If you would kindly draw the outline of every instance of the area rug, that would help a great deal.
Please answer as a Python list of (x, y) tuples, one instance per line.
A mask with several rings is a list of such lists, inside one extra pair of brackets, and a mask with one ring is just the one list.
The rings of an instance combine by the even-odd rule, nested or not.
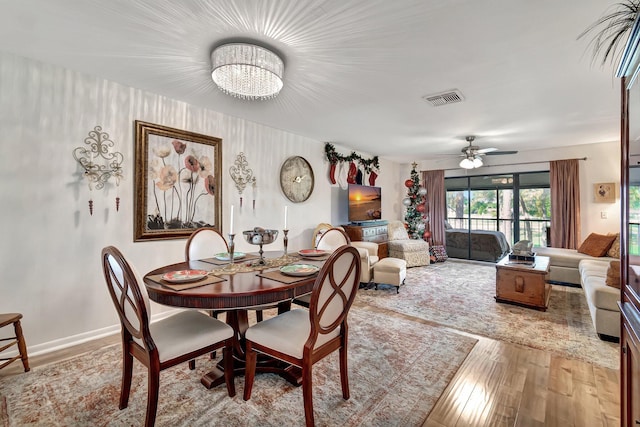
[[(349, 355), (349, 374), (351, 398), (343, 401), (340, 387), (338, 354), (333, 354), (314, 365), (314, 410), (317, 426), (420, 426), (451, 379), (477, 340), (416, 321), (353, 308), (350, 314)], [(120, 345), (113, 345), (99, 351), (91, 352), (57, 364), (33, 369), (29, 373), (0, 378), (0, 426), (42, 425), (53, 426), (130, 426), (143, 424), (146, 404), (146, 372), (140, 363), (135, 362), (132, 389), (128, 409), (118, 410), (121, 369)], [(244, 377), (236, 377), (236, 397), (229, 398), (224, 386), (207, 390), (200, 383), (200, 377), (214, 366), (215, 362), (205, 357), (196, 360), (196, 371), (190, 371), (185, 364), (161, 372), (157, 426), (289, 426), (304, 425), (302, 391), (274, 374), (260, 374), (256, 376), (251, 399), (247, 402), (243, 401)]]
[(593, 326), (584, 292), (581, 288), (553, 285), (547, 312), (495, 302), (495, 265), (449, 260), (445, 262), (407, 269), (406, 284), (396, 293), (396, 288), (386, 287), (379, 289), (362, 289), (358, 292), (355, 304), (375, 306), (424, 319), (432, 323), (491, 338), (547, 351), (614, 369), (619, 368), (618, 344), (606, 342), (599, 339)]

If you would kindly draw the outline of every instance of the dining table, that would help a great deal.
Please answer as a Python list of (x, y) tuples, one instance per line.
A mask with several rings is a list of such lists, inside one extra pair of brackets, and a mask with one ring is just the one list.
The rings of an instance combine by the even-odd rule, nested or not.
[[(312, 267), (305, 270), (312, 270), (321, 268), (329, 254), (304, 258), (298, 253), (274, 257), (282, 252), (264, 252), (263, 265), (257, 263), (258, 257), (254, 254), (246, 254), (233, 262), (212, 258), (179, 262), (159, 267), (147, 273), (143, 279), (150, 300), (163, 305), (183, 308), (207, 310), (226, 313), (226, 323), (235, 330), (232, 353), (234, 358), (234, 370), (236, 375), (244, 375), (245, 361), (245, 333), (249, 326), (249, 312), (253, 309), (276, 308), (279, 314), (291, 309), (291, 300), (312, 291), (317, 273), (286, 274), (281, 271), (303, 264)], [(301, 368), (261, 355), (259, 356), (255, 372), (265, 372), (276, 373), (294, 385), (301, 386)], [(205, 387), (210, 388), (224, 383), (223, 365), (221, 361), (216, 367), (202, 377), (201, 382)], [(179, 283), (167, 280), (173, 273), (199, 271), (204, 277)]]

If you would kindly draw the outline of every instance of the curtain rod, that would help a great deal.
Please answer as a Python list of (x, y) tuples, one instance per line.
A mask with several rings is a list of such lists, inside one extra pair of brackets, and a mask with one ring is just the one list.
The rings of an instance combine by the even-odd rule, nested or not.
[[(541, 161), (523, 162), (507, 164), (495, 165), (484, 165), (481, 167), (488, 167), (486, 168), (492, 167), (513, 166), (522, 165), (537, 164), (548, 163), (554, 160), (550, 160), (548, 161)], [(455, 168), (450, 168), (444, 169), (444, 171), (457, 170), (463, 169), (461, 167), (457, 167)], [(587, 157), (581, 157), (583, 158), (578, 158), (574, 160), (587, 160)], [(570, 159), (562, 159), (565, 160), (572, 160)], [(471, 170), (473, 169), (468, 169)]]

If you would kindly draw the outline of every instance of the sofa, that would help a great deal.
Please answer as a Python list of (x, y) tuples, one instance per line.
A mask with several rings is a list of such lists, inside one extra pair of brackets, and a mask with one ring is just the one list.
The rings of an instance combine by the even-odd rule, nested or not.
[(500, 231), (478, 230), (473, 230), (445, 228), (446, 240), (446, 249), (448, 257), (461, 258), (465, 259), (469, 257), (469, 245), (471, 245), (471, 259), (485, 261), (495, 262), (499, 260), (509, 253), (510, 247), (504, 234)]
[(583, 245), (587, 243), (588, 237), (579, 249), (571, 249), (547, 247), (534, 247), (533, 251), (540, 256), (546, 256), (550, 258), (550, 264), (549, 283), (579, 286), (583, 288), (593, 324), (597, 334), (603, 340), (618, 341), (620, 334), (620, 315), (618, 304), (620, 297), (620, 289), (607, 284), (607, 274), (610, 270), (612, 261), (619, 261), (619, 237), (614, 240), (605, 251), (600, 250), (597, 254), (603, 253), (603, 256), (594, 256), (584, 253)]

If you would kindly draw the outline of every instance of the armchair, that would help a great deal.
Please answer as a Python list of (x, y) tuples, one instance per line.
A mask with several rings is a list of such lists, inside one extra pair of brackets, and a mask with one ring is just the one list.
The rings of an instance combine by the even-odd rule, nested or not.
[(428, 242), (421, 240), (410, 239), (403, 222), (397, 221), (389, 221), (387, 226), (388, 234), (388, 241), (389, 257), (402, 259), (406, 261), (407, 267), (422, 266), (429, 265), (430, 261), (429, 252), (429, 246)]
[[(379, 260), (378, 253), (378, 244), (374, 242), (355, 241), (351, 241), (342, 228), (338, 227), (333, 228), (329, 227), (328, 229), (319, 228), (316, 233), (318, 236), (317, 248), (329, 251), (333, 251), (344, 244), (348, 244), (356, 248), (359, 252), (361, 263), (361, 274), (360, 283), (369, 283), (372, 279), (373, 266)], [(320, 226), (329, 224), (320, 224)]]

